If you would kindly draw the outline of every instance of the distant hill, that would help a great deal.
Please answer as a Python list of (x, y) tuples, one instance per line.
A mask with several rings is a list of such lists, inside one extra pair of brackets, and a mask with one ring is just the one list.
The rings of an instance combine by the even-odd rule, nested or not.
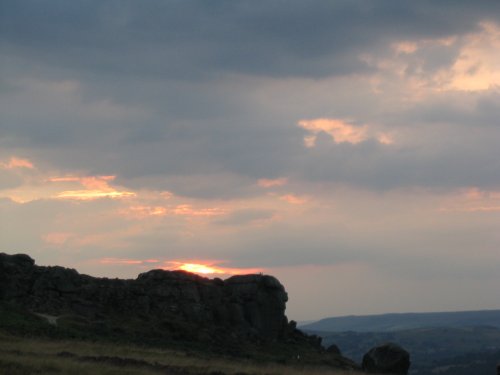
[(500, 328), (500, 310), (484, 310), (480, 311), (444, 312), (422, 313), (396, 313), (377, 315), (332, 317), (320, 320), (309, 324), (301, 325), (300, 328), (307, 331), (340, 332), (350, 331), (359, 332), (386, 332), (424, 328), (441, 327), (458, 328), (478, 326), (488, 326)]

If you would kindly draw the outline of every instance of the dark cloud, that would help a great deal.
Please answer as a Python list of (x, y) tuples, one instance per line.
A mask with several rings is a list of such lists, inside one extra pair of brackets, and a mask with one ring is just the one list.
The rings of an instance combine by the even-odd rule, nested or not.
[(190, 80), (230, 73), (254, 74), (268, 76), (299, 76), (314, 77), (363, 71), (368, 68), (355, 57), (367, 47), (374, 48), (382, 42), (397, 38), (437, 37), (463, 33), (475, 28), (479, 19), (492, 17), (500, 9), (498, 4), (485, 1), (470, 3), (465, 1), (436, 3), (429, 1), (402, 3), (391, 1), (379, 1), (375, 3), (364, 1), (317, 1), (305, 4), (299, 1), (247, 2), (213, 1), (208, 4), (202, 1), (147, 1), (140, 4), (136, 2), (92, 1), (77, 2), (53, 1), (2, 1), (1, 38), (4, 51), (25, 58), (36, 57), (37, 63), (49, 65), (68, 74), (105, 74), (108, 79), (139, 76), (149, 79), (165, 78)]
[[(249, 186), (258, 179), (293, 176), (307, 180), (341, 182), (378, 189), (415, 185), (446, 186), (478, 184), (498, 186), (499, 167), (492, 156), (497, 137), (493, 129), (485, 136), (467, 140), (466, 129), (457, 129), (465, 135), (455, 135), (453, 130), (443, 131), (439, 150), (426, 154), (428, 146), (385, 147), (372, 139), (357, 145), (335, 144), (325, 133), (319, 136), (316, 149), (306, 149), (303, 144), (304, 131), (296, 126), (299, 119), (328, 116), (351, 117), (363, 123), (375, 119), (391, 128), (418, 127), (422, 123), (450, 122), (494, 126), (497, 115), (497, 96), (492, 94), (479, 100), (475, 111), (467, 114), (447, 96), (438, 104), (427, 103), (395, 114), (391, 102), (380, 108), (374, 93), (345, 92), (334, 86), (325, 89), (317, 96), (299, 92), (306, 84), (274, 91), (270, 94), (257, 87), (285, 79), (315, 82), (338, 76), (372, 74), (379, 68), (360, 59), (361, 54), (385, 55), (392, 41), (461, 36), (477, 29), (481, 20), (494, 18), (500, 9), (500, 4), (483, 1), (402, 2), (386, 1), (318, 1), (306, 4), (298, 1), (248, 2), (220, 1), (147, 1), (139, 3), (132, 1), (7, 1), (0, 5), (0, 34), (2, 66), (0, 141), (5, 148), (26, 150), (37, 159), (46, 160), (66, 171), (77, 170), (93, 174), (118, 174), (120, 183), (139, 188), (145, 180), (151, 187), (171, 190), (180, 195), (214, 198), (256, 194)], [(417, 51), (406, 67), (406, 76), (429, 75), (452, 64), (462, 44), (458, 42), (448, 47), (428, 46)], [(321, 94), (336, 92), (330, 99), (322, 99)]]

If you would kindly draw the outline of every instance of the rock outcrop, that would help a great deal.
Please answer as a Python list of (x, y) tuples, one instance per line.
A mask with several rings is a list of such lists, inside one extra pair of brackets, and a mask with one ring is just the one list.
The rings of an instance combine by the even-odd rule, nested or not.
[(9, 255), (0, 252), (0, 315), (7, 318), (0, 321), (0, 329), (13, 333), (49, 335), (53, 337), (100, 340), (115, 342), (133, 342), (141, 345), (170, 346), (183, 349), (207, 351), (216, 354), (240, 356), (283, 363), (320, 364), (345, 369), (359, 368), (353, 361), (340, 355), (338, 350), (325, 350), (321, 345), (321, 337), (308, 335), (297, 329), (294, 321), (289, 322), (285, 314), (285, 307), (288, 297), (283, 285), (274, 277), (266, 275), (241, 275), (222, 280), (218, 278), (210, 279), (183, 271), (154, 270), (140, 274), (136, 279), (118, 279), (98, 278), (80, 274), (76, 270), (55, 266), (37, 266), (32, 258), (23, 254)]
[(398, 345), (393, 343), (387, 343), (371, 349), (371, 350), (364, 355), (362, 362), (362, 366), (363, 370), (372, 373), (407, 375), (410, 365), (410, 357), (408, 352)]
[(251, 275), (233, 276), (226, 280), (216, 279), (209, 279), (183, 271), (154, 270), (141, 274), (134, 280), (98, 278), (80, 274), (75, 270), (56, 266), (51, 267), (37, 266), (29, 256), (23, 254), (11, 255), (0, 253), (0, 300), (16, 304), (37, 313), (55, 315), (73, 314), (93, 320), (109, 317), (123, 317), (163, 321), (168, 331), (168, 325), (174, 325), (177, 330), (181, 327), (189, 327), (184, 334), (200, 335), (216, 328), (225, 329), (237, 336), (273, 340), (284, 338), (289, 330), (288, 322), (284, 312), (287, 295), (284, 288), (275, 277), (264, 275)]

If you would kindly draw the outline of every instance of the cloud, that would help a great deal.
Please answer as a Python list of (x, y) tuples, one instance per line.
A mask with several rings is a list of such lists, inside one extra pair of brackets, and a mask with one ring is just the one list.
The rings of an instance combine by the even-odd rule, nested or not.
[(493, 87), (500, 87), (500, 57), (493, 51), (500, 49), (500, 28), (497, 24), (490, 22), (482, 22), (480, 31), (465, 37), (465, 43), (461, 50), (460, 54), (451, 69), (448, 87), (450, 89), (465, 91), (472, 91), (487, 90)]
[(320, 132), (324, 132), (330, 135), (335, 143), (345, 143), (357, 144), (367, 139), (367, 126), (357, 126), (351, 125), (344, 121), (335, 119), (319, 118), (320, 119), (306, 120), (301, 120), (298, 124), (312, 135), (304, 136), (304, 142), (307, 147), (314, 147), (316, 142), (317, 134)]
[(469, 188), (461, 189), (457, 192), (446, 199), (443, 203), (439, 210), (443, 212), (459, 212), (482, 213), (480, 212), (489, 213), (500, 212), (500, 191), (493, 191), (481, 190), (476, 187), (471, 187)]
[(179, 205), (173, 208), (173, 213), (176, 215), (196, 217), (197, 216), (205, 217), (218, 216), (223, 214), (226, 212), (222, 209), (217, 207), (211, 208), (195, 208), (188, 204), (182, 204), (184, 205)]
[(120, 191), (108, 184), (116, 178), (116, 176), (92, 176), (78, 177), (70, 176), (68, 177), (54, 177), (49, 179), (49, 182), (58, 183), (63, 182), (75, 182), (84, 186), (87, 189), (81, 190), (65, 190), (58, 193), (56, 197), (62, 199), (89, 200), (104, 198), (120, 199), (134, 197), (136, 193), (128, 191)]
[(258, 186), (265, 188), (277, 187), (286, 185), (288, 183), (288, 179), (286, 178), (267, 179), (263, 178), (258, 180)]
[(291, 204), (301, 205), (307, 203), (310, 199), (309, 197), (301, 196), (303, 197), (292, 194), (285, 194), (287, 195), (280, 196), (280, 199), (285, 201)]
[(0, 162), (0, 168), (3, 169), (14, 169), (21, 168), (34, 169), (34, 164), (27, 159), (26, 159), (15, 157), (11, 157), (8, 162)]

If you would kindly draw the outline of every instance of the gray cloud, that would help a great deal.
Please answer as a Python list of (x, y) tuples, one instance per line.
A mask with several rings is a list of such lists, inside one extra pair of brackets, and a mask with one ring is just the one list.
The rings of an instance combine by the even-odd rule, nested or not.
[(216, 1), (207, 4), (202, 1), (176, 1), (172, 2), (150, 1), (139, 5), (135, 2), (91, 1), (75, 3), (60, 1), (43, 2), (3, 1), (2, 6), (2, 39), (4, 50), (18, 56), (28, 57), (35, 54), (38, 62), (60, 69), (62, 74), (77, 70), (90, 74), (101, 73), (110, 78), (139, 75), (148, 78), (166, 77), (191, 80), (232, 72), (270, 76), (320, 76), (362, 71), (368, 69), (354, 57), (366, 47), (375, 48), (381, 42), (397, 38), (437, 37), (463, 33), (475, 28), (479, 19), (492, 18), (500, 6), (487, 1), (479, 1), (472, 4), (465, 1), (441, 2), (396, 3), (391, 1), (368, 2), (364, 1), (318, 1), (306, 4), (299, 1), (256, 2), (249, 4), (242, 2)]
[[(345, 1), (307, 3), (278, 1), (265, 3), (177, 1), (171, 2), (149, 1), (140, 5), (135, 2), (32, 2), (4, 1), (2, 5), (1, 39), (4, 62), (3, 97), (0, 143), (6, 148), (23, 149), (34, 157), (51, 162), (70, 171), (76, 169), (91, 173), (118, 174), (123, 184), (137, 187), (146, 180), (158, 187), (170, 188), (179, 194), (203, 197), (219, 197), (253, 194), (246, 186), (257, 178), (272, 178), (289, 175), (307, 179), (343, 182), (380, 189), (418, 184), (451, 186), (476, 184), (497, 185), (498, 165), (490, 161), (495, 131), (473, 140), (464, 154), (461, 145), (443, 140), (441, 149), (431, 155), (425, 155), (425, 148), (390, 149), (370, 141), (359, 145), (335, 144), (322, 135), (315, 150), (304, 149), (302, 139), (305, 133), (295, 125), (300, 118), (328, 116), (353, 117), (362, 122), (375, 118), (393, 128), (418, 127), (417, 120), (431, 123), (443, 121), (492, 126), (497, 116), (497, 97), (492, 94), (479, 100), (476, 110), (466, 115), (446, 97), (437, 106), (430, 103), (388, 116), (390, 103), (380, 108), (377, 97), (367, 91), (347, 93), (333, 87), (318, 93), (331, 95), (327, 100), (299, 93), (308, 80), (353, 74), (372, 74), (378, 69), (358, 59), (362, 53), (385, 54), (391, 41), (463, 35), (477, 29), (479, 21), (492, 18), (500, 5), (489, 2), (416, 2), (412, 3)], [(448, 48), (427, 47), (418, 51), (411, 61), (424, 61), (423, 74), (430, 74), (453, 63), (459, 42)], [(266, 92), (258, 87), (270, 80), (302, 79), (295, 92), (276, 89), (266, 101), (258, 100)], [(192, 174), (211, 176), (232, 175), (230, 183), (197, 186), (189, 181)], [(407, 68), (407, 75), (417, 74), (411, 63)], [(363, 95), (363, 106), (357, 104), (357, 95)], [(454, 138), (451, 131), (441, 136)]]

